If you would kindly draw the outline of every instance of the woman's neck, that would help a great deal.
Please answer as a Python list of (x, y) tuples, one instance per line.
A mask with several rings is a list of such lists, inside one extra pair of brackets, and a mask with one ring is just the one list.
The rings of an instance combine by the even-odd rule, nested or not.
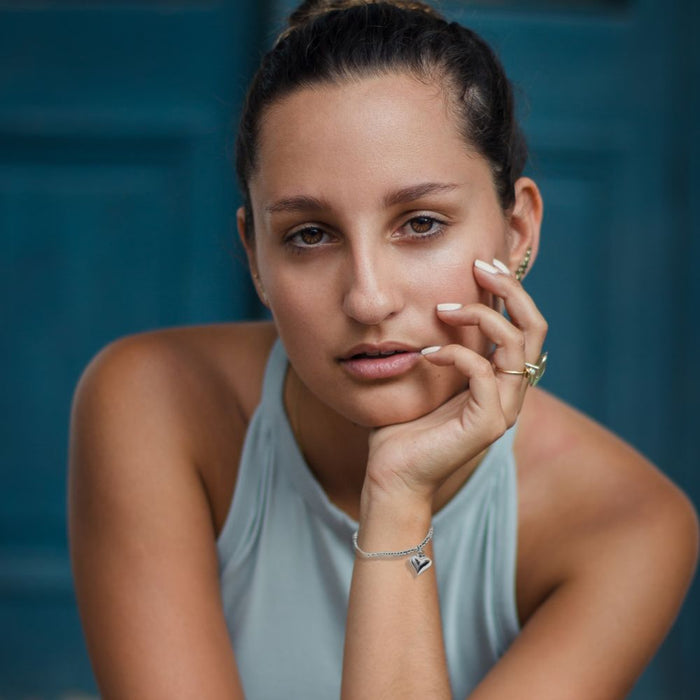
[(360, 498), (366, 470), (370, 429), (354, 424), (324, 404), (305, 387), (291, 366), (287, 373), (284, 389), (284, 404), (295, 439), (310, 469), (331, 501), (353, 518), (358, 519)]

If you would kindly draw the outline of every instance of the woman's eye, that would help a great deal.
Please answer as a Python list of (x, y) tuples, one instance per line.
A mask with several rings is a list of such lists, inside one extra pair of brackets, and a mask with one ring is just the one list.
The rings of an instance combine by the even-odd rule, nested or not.
[(322, 229), (315, 227), (309, 227), (296, 231), (285, 240), (290, 246), (298, 248), (310, 248), (327, 242), (327, 234)]
[(403, 227), (409, 237), (420, 238), (432, 237), (443, 232), (445, 227), (444, 223), (430, 216), (418, 216), (410, 219)]
[(413, 232), (420, 234), (424, 234), (429, 232), (434, 224), (434, 220), (428, 217), (417, 217), (412, 219), (409, 223)]

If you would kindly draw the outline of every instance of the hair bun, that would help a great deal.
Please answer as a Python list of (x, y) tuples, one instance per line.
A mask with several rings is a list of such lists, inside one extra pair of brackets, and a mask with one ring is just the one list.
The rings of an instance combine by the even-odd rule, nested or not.
[[(344, 10), (353, 7), (375, 4), (383, 0), (305, 0), (289, 17), (288, 22), (289, 28), (287, 32), (303, 25), (317, 17), (334, 10)], [(405, 0), (384, 0), (384, 4), (388, 4), (405, 10), (418, 11), (437, 18), (442, 18), (442, 15), (426, 3), (417, 1)]]

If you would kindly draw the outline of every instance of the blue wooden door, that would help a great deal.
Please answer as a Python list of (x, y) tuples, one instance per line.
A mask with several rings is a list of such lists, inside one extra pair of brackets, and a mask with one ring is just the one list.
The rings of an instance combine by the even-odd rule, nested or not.
[(250, 315), (252, 297), (238, 261), (234, 221), (236, 197), (229, 154), (230, 134), (251, 65), (256, 59), (260, 23), (258, 3), (227, 2), (161, 2), (1, 3), (0, 8), (0, 307), (2, 314), (0, 419), (0, 698), (59, 698), (73, 691), (94, 689), (74, 603), (65, 536), (65, 482), (68, 414), (72, 391), (83, 366), (100, 347), (117, 336), (159, 326), (230, 319)]

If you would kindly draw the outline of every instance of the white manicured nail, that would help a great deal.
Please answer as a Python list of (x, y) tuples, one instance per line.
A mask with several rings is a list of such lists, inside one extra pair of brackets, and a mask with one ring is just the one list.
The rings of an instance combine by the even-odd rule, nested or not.
[(488, 263), (484, 261), (477, 259), (474, 263), (475, 267), (483, 271), (487, 272), (491, 274), (498, 274), (499, 270), (495, 267)]
[(510, 271), (508, 267), (498, 259), (494, 258), (492, 262), (493, 262), (493, 266), (497, 268), (498, 270), (504, 274), (509, 275), (510, 275)]
[(425, 348), (421, 350), (421, 355), (426, 355), (434, 353), (440, 350), (442, 346), (431, 346)]
[(438, 311), (455, 311), (460, 309), (464, 306), (460, 303), (441, 303), (436, 306)]

